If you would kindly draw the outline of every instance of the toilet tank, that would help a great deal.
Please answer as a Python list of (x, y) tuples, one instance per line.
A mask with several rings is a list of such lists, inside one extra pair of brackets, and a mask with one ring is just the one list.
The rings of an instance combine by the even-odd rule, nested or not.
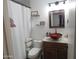
[(33, 46), (36, 48), (41, 48), (42, 46), (42, 40), (34, 40), (33, 42)]

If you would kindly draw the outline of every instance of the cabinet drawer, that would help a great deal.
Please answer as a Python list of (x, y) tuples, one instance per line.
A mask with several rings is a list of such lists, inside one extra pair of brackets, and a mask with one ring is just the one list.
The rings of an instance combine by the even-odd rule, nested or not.
[(60, 49), (60, 47), (64, 48), (64, 47), (68, 48), (68, 44), (64, 43), (60, 43), (52, 42), (43, 42), (43, 47), (47, 48), (50, 47), (59, 47)]

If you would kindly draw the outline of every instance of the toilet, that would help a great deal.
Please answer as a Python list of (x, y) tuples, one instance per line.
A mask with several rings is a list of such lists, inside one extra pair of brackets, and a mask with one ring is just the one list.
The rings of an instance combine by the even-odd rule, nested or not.
[(41, 50), (40, 48), (33, 48), (29, 51), (28, 56), (28, 58), (31, 59), (39, 59)]
[[(28, 51), (28, 59), (39, 59), (41, 55), (41, 53), (42, 41), (36, 40), (34, 40), (30, 39), (30, 41), (29, 39), (27, 43)], [(30, 49), (30, 47), (31, 47), (31, 48)]]

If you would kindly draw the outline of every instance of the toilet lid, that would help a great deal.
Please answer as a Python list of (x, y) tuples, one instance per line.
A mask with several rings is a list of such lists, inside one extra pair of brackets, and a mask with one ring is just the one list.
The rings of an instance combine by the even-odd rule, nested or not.
[(28, 56), (30, 57), (34, 57), (38, 55), (41, 49), (42, 48), (33, 48), (29, 51)]

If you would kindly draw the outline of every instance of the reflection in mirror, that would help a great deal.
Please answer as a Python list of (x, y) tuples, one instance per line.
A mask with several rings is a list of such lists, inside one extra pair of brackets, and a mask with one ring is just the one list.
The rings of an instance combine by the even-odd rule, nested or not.
[(64, 14), (64, 10), (57, 10), (53, 11), (50, 11), (49, 14), (49, 27), (52, 28), (64, 28), (65, 26), (65, 19)]

